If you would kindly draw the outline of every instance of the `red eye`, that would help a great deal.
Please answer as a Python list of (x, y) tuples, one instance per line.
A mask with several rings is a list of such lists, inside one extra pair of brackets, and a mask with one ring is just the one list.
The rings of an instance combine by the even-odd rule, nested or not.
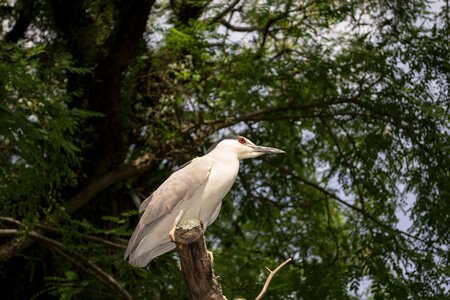
[(237, 139), (239, 143), (244, 144), (246, 143), (246, 141), (244, 137), (238, 137), (238, 139)]

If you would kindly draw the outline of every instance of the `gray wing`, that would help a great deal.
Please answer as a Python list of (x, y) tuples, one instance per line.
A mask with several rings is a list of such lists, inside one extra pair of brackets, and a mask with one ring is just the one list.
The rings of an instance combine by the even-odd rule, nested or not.
[[(153, 198), (153, 194), (149, 195), (144, 201), (142, 201), (141, 205), (139, 207), (139, 213), (142, 214), (145, 210), (152, 199)], [(196, 158), (193, 159), (185, 163), (178, 168), (174, 173), (179, 171), (188, 165), (190, 165), (192, 161), (194, 161)]]
[[(149, 203), (153, 197), (153, 192), (151, 195), (144, 200), (141, 204), (139, 208), (139, 213), (141, 213), (145, 211)], [(178, 172), (179, 171), (187, 166), (192, 163), (192, 162), (197, 159), (193, 159), (185, 163), (178, 168), (174, 173)]]
[(125, 259), (137, 247), (142, 239), (149, 231), (153, 223), (163, 216), (167, 214), (178, 204), (183, 200), (192, 196), (195, 192), (207, 179), (210, 173), (212, 165), (212, 161), (204, 157), (193, 159), (190, 163), (183, 168), (173, 173), (166, 181), (162, 183), (156, 191), (143, 201), (139, 209), (140, 212), (144, 212), (141, 217), (139, 223), (130, 240), (125, 255)]

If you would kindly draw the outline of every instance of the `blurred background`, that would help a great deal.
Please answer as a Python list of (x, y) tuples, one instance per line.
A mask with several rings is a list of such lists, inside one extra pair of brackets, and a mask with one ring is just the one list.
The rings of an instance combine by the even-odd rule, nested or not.
[(449, 121), (450, 1), (293, 1), (91, 0), (1, 0), (0, 5), (0, 286), (3, 299), (188, 299), (175, 252), (157, 258), (147, 268), (136, 269), (123, 260), (126, 244), (137, 222), (139, 204), (178, 166), (194, 157), (203, 155), (212, 143), (225, 135), (242, 134), (255, 143), (284, 149), (286, 154), (242, 162), (239, 177), (223, 204), (221, 215), (206, 233), (207, 247), (214, 252), (216, 274), (228, 299), (239, 297), (251, 299), (258, 295), (268, 273), (265, 267), (273, 268), (290, 256), (295, 260), (274, 276), (265, 299), (449, 299), (450, 193), (450, 128)]

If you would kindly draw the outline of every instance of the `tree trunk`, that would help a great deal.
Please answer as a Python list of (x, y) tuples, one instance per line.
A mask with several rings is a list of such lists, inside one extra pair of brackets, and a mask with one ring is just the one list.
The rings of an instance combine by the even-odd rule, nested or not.
[(223, 300), (227, 298), (222, 293), (221, 288), (217, 281), (213, 272), (211, 259), (207, 251), (204, 239), (202, 224), (199, 220), (190, 220), (180, 222), (177, 226), (175, 232), (175, 240), (181, 263), (181, 267), (184, 277), (191, 299), (195, 300), (212, 299), (218, 299)]

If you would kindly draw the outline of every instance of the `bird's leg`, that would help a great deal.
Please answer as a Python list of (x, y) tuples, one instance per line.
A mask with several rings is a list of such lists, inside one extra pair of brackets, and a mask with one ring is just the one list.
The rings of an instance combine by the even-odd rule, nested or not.
[(169, 237), (172, 242), (175, 242), (175, 238), (174, 234), (175, 234), (176, 227), (178, 224), (183, 214), (183, 210), (180, 210), (179, 214), (177, 215), (173, 225), (170, 231), (169, 232)]

